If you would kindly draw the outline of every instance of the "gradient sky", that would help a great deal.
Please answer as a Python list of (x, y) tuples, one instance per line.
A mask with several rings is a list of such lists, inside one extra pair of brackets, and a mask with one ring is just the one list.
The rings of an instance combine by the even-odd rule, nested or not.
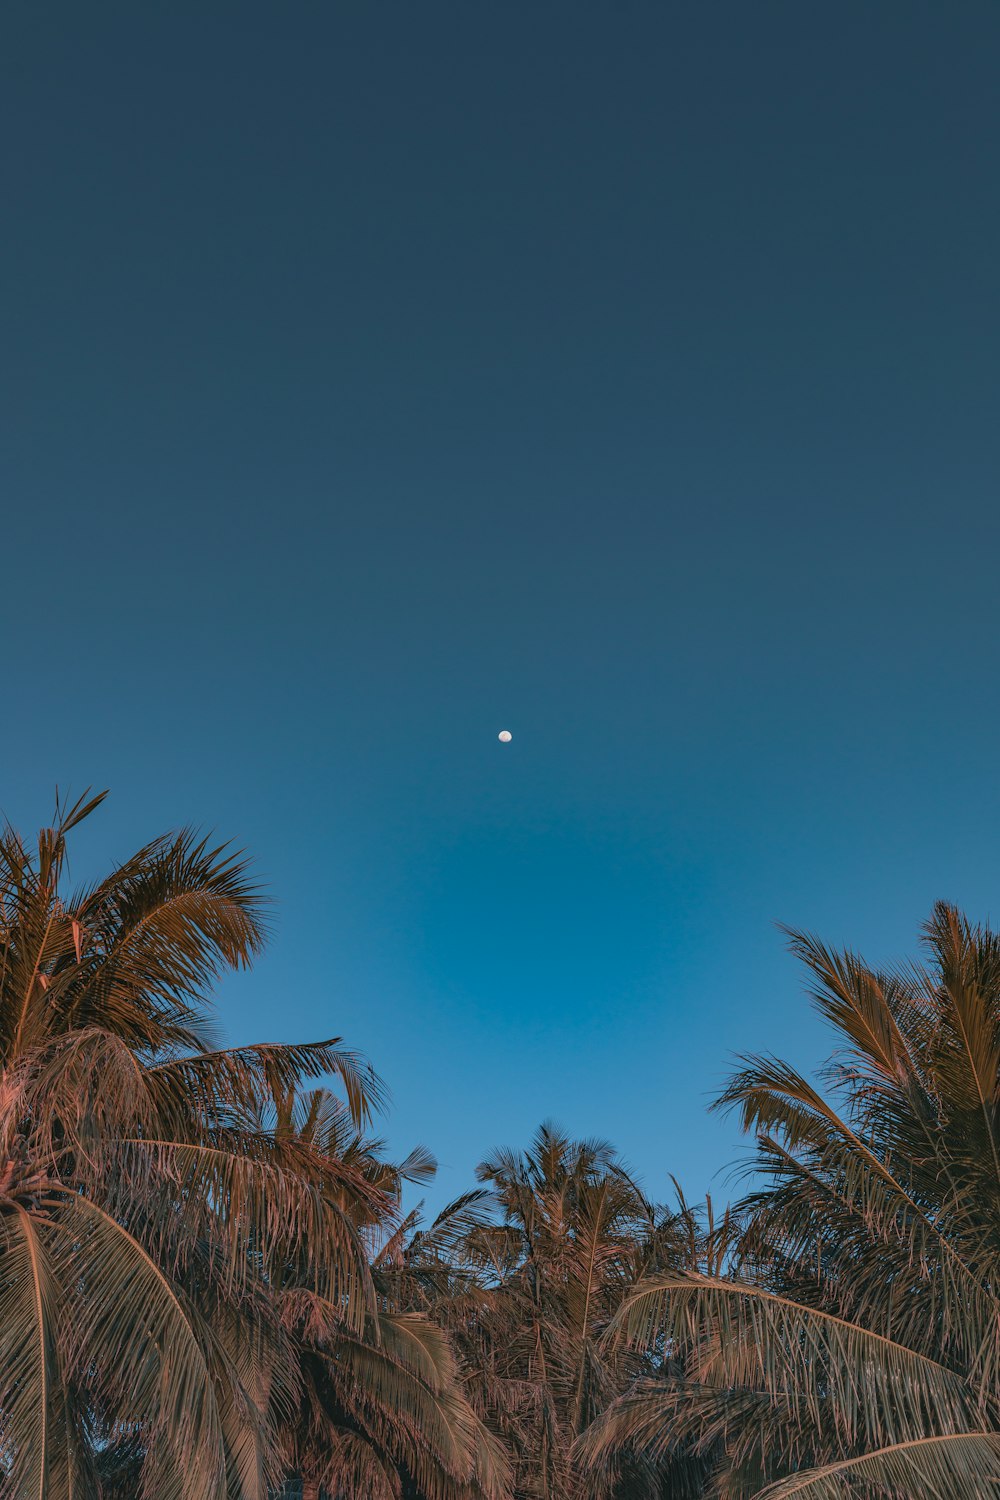
[(341, 1035), (371, 1056), (394, 1095), (386, 1132), (400, 1151), (421, 1140), (442, 1159), (435, 1203), (464, 1188), (488, 1147), (524, 1143), (542, 1118), (613, 1139), (656, 1196), (674, 1171), (692, 1194), (725, 1192), (738, 1131), (705, 1111), (740, 1049), (773, 1049), (809, 1065), (827, 1048), (774, 923), (799, 924), (881, 959), (907, 952), (934, 898), (957, 900), (976, 918), (997, 914), (1000, 235), (1000, 11), (993, 3), (513, 3), (70, 3), (8, 4), (3, 20), (2, 444), (4, 667), (3, 811), (32, 830), (49, 817), (54, 786), (111, 786), (112, 800), (78, 840), (74, 872), (84, 876), (167, 826), (203, 824), (251, 849), (278, 902), (276, 940), (254, 973), (224, 985), (221, 1020), (233, 1041)]

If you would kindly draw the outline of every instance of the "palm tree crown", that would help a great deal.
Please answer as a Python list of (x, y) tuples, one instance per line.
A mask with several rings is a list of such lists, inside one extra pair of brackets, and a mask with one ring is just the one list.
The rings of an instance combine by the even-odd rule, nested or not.
[[(671, 1215), (649, 1203), (612, 1148), (601, 1141), (574, 1141), (550, 1125), (543, 1125), (526, 1153), (498, 1149), (477, 1168), (482, 1189), (453, 1204), (427, 1236), (415, 1238), (406, 1269), (420, 1299), (451, 1332), (470, 1372), (470, 1391), (477, 1408), (504, 1434), (513, 1455), (515, 1496), (559, 1500), (579, 1494), (584, 1481), (575, 1459), (574, 1443), (591, 1421), (642, 1370), (643, 1357), (603, 1339), (604, 1331), (638, 1277), (684, 1262), (691, 1224), (689, 1211)], [(633, 1471), (631, 1494), (644, 1494)]]
[(591, 1447), (597, 1457), (624, 1439), (654, 1454), (688, 1441), (714, 1460), (716, 1492), (726, 1496), (833, 1500), (848, 1495), (965, 1498), (990, 1492), (1000, 1479), (1000, 1289), (1000, 939), (987, 928), (971, 926), (954, 908), (939, 904), (923, 934), (929, 964), (882, 971), (798, 933), (791, 944), (809, 972), (815, 1003), (837, 1032), (839, 1049), (817, 1088), (792, 1067), (770, 1058), (748, 1058), (720, 1102), (738, 1109), (757, 1139), (756, 1170), (761, 1182), (741, 1204), (742, 1234), (724, 1274), (654, 1278), (629, 1296), (618, 1317), (618, 1334), (681, 1359), (681, 1377), (660, 1382), (609, 1414)]
[(67, 834), (103, 800), (97, 796), (63, 809), (30, 850), (9, 827), (0, 836), (0, 1463), (6, 1495), (44, 1500), (84, 1496), (263, 1496), (281, 1473), (279, 1433), (298, 1396), (297, 1351), (270, 1293), (275, 1276), (296, 1277), (337, 1302), (346, 1326), (361, 1328), (375, 1303), (367, 1257), (352, 1214), (360, 1202), (369, 1218), (382, 1211), (385, 1192), (356, 1169), (278, 1131), (274, 1102), (306, 1076), (340, 1075), (351, 1115), (360, 1126), (381, 1096), (378, 1081), (361, 1059), (332, 1042), (302, 1046), (212, 1047), (206, 1007), (208, 989), (223, 970), (248, 964), (264, 943), (266, 906), (242, 859), (189, 833), (154, 840), (99, 884), (69, 894), (64, 887)]

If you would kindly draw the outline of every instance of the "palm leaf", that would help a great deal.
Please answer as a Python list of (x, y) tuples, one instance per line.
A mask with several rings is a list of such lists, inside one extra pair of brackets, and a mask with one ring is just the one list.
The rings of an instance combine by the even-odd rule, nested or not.
[(12, 1493), (20, 1500), (47, 1500), (55, 1453), (66, 1445), (66, 1432), (53, 1432), (59, 1378), (55, 1338), (60, 1295), (57, 1275), (38, 1225), (26, 1210), (16, 1205), (0, 1219), (0, 1464)]
[(944, 1497), (969, 1497), (994, 1490), (1000, 1479), (1000, 1432), (962, 1432), (916, 1437), (788, 1476), (760, 1490), (759, 1500), (788, 1500), (795, 1495), (810, 1500), (842, 1500), (850, 1487), (861, 1483), (882, 1493), (907, 1496), (911, 1500), (940, 1500)]

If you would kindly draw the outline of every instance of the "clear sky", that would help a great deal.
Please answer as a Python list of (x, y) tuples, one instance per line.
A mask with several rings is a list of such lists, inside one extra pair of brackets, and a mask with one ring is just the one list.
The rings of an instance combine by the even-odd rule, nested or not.
[(257, 971), (224, 986), (221, 1019), (232, 1040), (342, 1036), (369, 1054), (392, 1088), (391, 1144), (426, 1143), (443, 1161), (435, 1202), (463, 1188), (488, 1147), (525, 1142), (542, 1118), (613, 1139), (656, 1195), (674, 1171), (692, 1194), (725, 1191), (737, 1130), (704, 1112), (739, 1049), (774, 1049), (808, 1064), (825, 1049), (774, 922), (796, 923), (885, 959), (906, 951), (935, 897), (998, 916), (998, 609), (1000, 9), (984, 2), (688, 3), (217, 3), (16, 3), (2, 17), (3, 232), (0, 236), (4, 666), (1, 807), (31, 829), (48, 817), (54, 786), (110, 785), (113, 799), (79, 843), (79, 874), (184, 821), (213, 827), (251, 849), (277, 900), (277, 936)]

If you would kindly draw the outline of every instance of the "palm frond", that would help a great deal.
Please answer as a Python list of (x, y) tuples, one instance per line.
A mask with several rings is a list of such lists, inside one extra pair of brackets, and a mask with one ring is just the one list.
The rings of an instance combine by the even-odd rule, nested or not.
[(861, 1483), (876, 1493), (907, 1496), (911, 1500), (941, 1500), (942, 1496), (978, 1495), (994, 1489), (1000, 1481), (1000, 1434), (994, 1431), (962, 1431), (944, 1434), (916, 1437), (788, 1476), (760, 1490), (759, 1500), (789, 1500), (793, 1495), (812, 1500), (842, 1500), (849, 1487)]
[(54, 1430), (59, 1412), (58, 1394), (61, 1372), (58, 1365), (55, 1332), (59, 1303), (58, 1279), (47, 1246), (34, 1219), (24, 1208), (14, 1204), (0, 1219), (0, 1467), (13, 1494), (28, 1500), (46, 1500), (57, 1452), (66, 1446), (67, 1432)]
[(171, 1280), (139, 1242), (111, 1214), (78, 1193), (64, 1197), (61, 1216), (65, 1229), (53, 1243), (53, 1257), (71, 1295), (67, 1369), (85, 1380), (98, 1362), (104, 1396), (112, 1401), (119, 1417), (141, 1422), (170, 1454), (170, 1466), (190, 1492), (209, 1497), (223, 1494), (225, 1463), (217, 1396), (208, 1365), (205, 1333), (199, 1333), (200, 1315), (179, 1286)]

